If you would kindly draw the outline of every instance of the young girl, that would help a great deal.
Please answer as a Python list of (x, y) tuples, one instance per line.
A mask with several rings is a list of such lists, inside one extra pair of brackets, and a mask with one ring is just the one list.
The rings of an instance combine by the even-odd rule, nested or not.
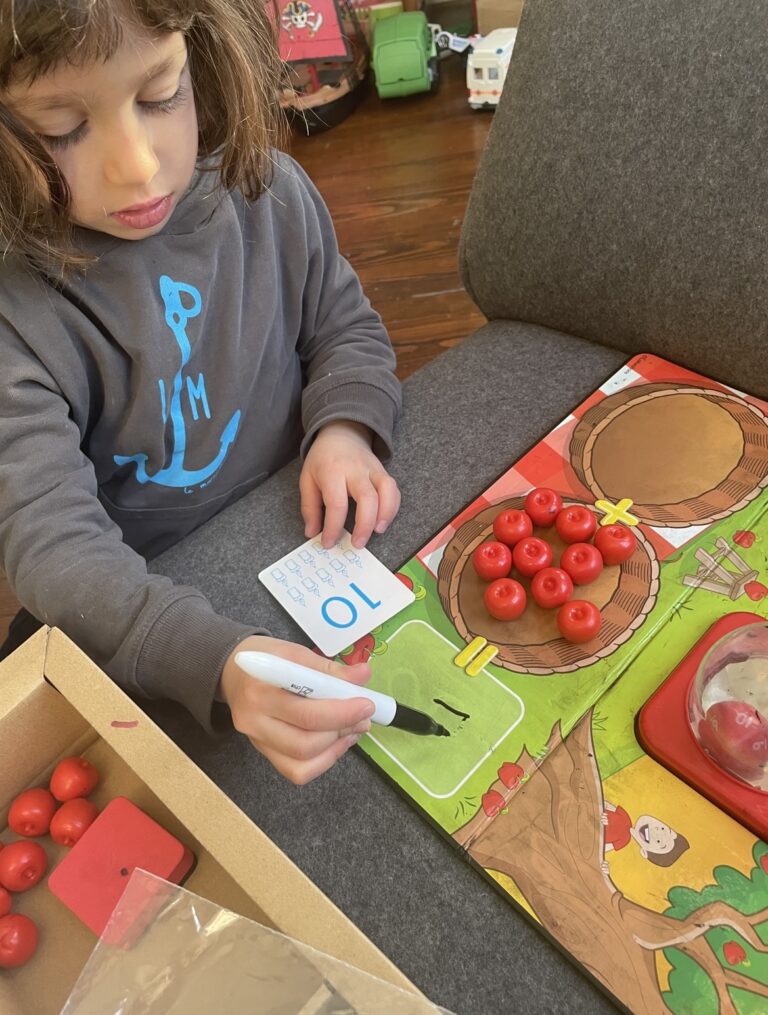
[(365, 700), (310, 702), (252, 680), (233, 666), (234, 652), (257, 647), (362, 683), (370, 676), (367, 666), (345, 668), (217, 614), (200, 593), (146, 572), (145, 559), (174, 543), (301, 453), (300, 498), (306, 533), (331, 545), (344, 525), (350, 496), (356, 505), (353, 541), (359, 546), (387, 527), (399, 508), (399, 492), (378, 459), (389, 454), (400, 398), (392, 348), (353, 271), (340, 255), (326, 207), (299, 165), (275, 151), (280, 121), (276, 98), (280, 70), (270, 22), (262, 3), (234, 0), (0, 0), (0, 409), (0, 561), (19, 600), (35, 619), (61, 628), (129, 692), (181, 701), (206, 728), (218, 721), (216, 699), (228, 703), (233, 723), (288, 779), (301, 784), (325, 771), (368, 727), (372, 706)]

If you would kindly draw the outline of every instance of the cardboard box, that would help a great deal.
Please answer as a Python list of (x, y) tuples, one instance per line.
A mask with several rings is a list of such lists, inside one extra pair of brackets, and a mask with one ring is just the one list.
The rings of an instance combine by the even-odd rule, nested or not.
[(477, 28), (479, 34), (486, 35), (493, 30), (499, 28), (513, 28), (518, 27), (524, 4), (524, 0), (476, 0)]
[[(13, 798), (25, 788), (45, 784), (59, 759), (74, 754), (87, 756), (100, 770), (102, 779), (91, 797), (100, 808), (117, 795), (126, 796), (193, 850), (197, 862), (184, 887), (214, 902), (303, 942), (404, 989), (416, 991), (412, 984), (328, 898), (237, 808), (131, 700), (61, 632), (44, 628), (0, 665), (0, 840), (7, 842), (17, 838), (7, 827), (8, 809)], [(45, 879), (30, 890), (14, 896), (13, 911), (26, 913), (38, 923), (41, 943), (32, 959), (20, 969), (0, 971), (0, 1012), (7, 1015), (58, 1013), (98, 939), (48, 890)], [(40, 840), (49, 856), (49, 873), (65, 851), (46, 837)]]

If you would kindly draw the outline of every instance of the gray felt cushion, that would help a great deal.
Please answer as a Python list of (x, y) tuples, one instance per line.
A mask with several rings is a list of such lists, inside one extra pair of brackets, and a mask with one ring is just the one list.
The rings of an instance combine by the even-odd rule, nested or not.
[[(351, 751), (330, 772), (305, 788), (295, 788), (278, 776), (243, 738), (233, 733), (218, 741), (207, 738), (182, 709), (150, 703), (149, 710), (190, 755), (431, 999), (463, 1015), (592, 1013), (614, 1010), (607, 1000), (413, 809), (361, 754)], [(403, 492), (402, 510), (388, 533), (371, 541), (370, 549), (393, 570), (415, 553), (443, 525), (625, 361), (623, 353), (532, 326), (494, 322), (405, 382), (405, 407), (391, 468)], [(297, 484), (299, 469), (295, 462), (152, 563), (153, 569), (204, 590), (217, 609), (235, 618), (268, 626), (277, 636), (307, 640), (259, 584), (256, 572), (303, 541)]]
[(534, 322), (630, 352), (653, 352), (764, 397), (768, 395), (765, 351), (768, 330), (768, 9), (764, 0), (527, 0), (501, 103), (496, 112), (465, 219), (461, 253), (464, 282), (487, 317)]

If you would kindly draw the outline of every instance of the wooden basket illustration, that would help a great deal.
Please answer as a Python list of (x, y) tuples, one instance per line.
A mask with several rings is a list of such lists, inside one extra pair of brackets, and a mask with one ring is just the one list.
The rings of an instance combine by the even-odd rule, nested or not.
[[(581, 645), (568, 642), (560, 636), (556, 621), (557, 611), (539, 608), (530, 595), (525, 612), (515, 621), (505, 622), (496, 620), (487, 613), (482, 599), (486, 584), (477, 575), (471, 561), (471, 555), (480, 543), (493, 538), (493, 520), (501, 510), (523, 508), (525, 496), (510, 498), (482, 510), (459, 528), (446, 547), (438, 568), (438, 591), (443, 607), (461, 637), (468, 642), (479, 635), (499, 649), (493, 663), (515, 672), (540, 675), (577, 670), (611, 654), (641, 625), (655, 603), (659, 586), (659, 564), (652, 546), (636, 527), (638, 545), (632, 557), (620, 566), (606, 567), (596, 581), (583, 588), (583, 597), (593, 602), (602, 610), (602, 627), (596, 639)], [(556, 562), (565, 545), (553, 528), (534, 532), (553, 546)], [(524, 578), (520, 581), (529, 589), (530, 582)], [(580, 598), (578, 586), (573, 598)]]
[(632, 513), (646, 524), (663, 527), (684, 527), (708, 524), (740, 510), (768, 484), (768, 420), (763, 412), (737, 395), (709, 388), (661, 382), (635, 385), (608, 396), (585, 413), (573, 430), (569, 451), (572, 466), (580, 480), (596, 497), (615, 501), (625, 497), (633, 500)]

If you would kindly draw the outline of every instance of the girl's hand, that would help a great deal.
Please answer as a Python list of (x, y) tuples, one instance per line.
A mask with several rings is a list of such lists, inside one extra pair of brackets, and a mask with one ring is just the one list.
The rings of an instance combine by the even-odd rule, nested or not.
[(322, 531), (322, 545), (329, 549), (340, 536), (346, 520), (350, 496), (356, 503), (355, 522), (351, 541), (356, 548), (365, 546), (373, 532), (383, 533), (396, 515), (400, 505), (400, 494), (396, 484), (371, 449), (371, 434), (367, 427), (354, 422), (340, 421), (328, 424), (319, 431), (307, 454), (300, 478), (301, 511), (305, 524), (305, 536), (309, 539)]
[(370, 677), (370, 667), (363, 663), (348, 667), (317, 655), (306, 647), (263, 636), (250, 636), (237, 645), (225, 664), (219, 684), (219, 693), (229, 706), (235, 728), (249, 738), (254, 747), (262, 753), (281, 774), (297, 785), (304, 785), (325, 772), (369, 729), (374, 706), (369, 699), (328, 700), (308, 699), (260, 681), (243, 672), (233, 661), (238, 651), (256, 651), (267, 652), (357, 684), (364, 684)]

